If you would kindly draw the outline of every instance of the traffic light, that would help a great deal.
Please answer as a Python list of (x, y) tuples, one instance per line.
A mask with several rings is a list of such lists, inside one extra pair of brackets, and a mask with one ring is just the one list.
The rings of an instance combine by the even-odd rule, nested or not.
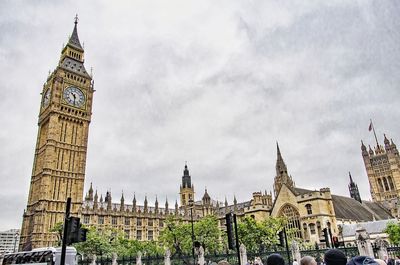
[(278, 233), (278, 237), (279, 241), (278, 246), (284, 247), (285, 245), (284, 232), (283, 230)]
[(67, 245), (69, 245), (73, 243), (76, 243), (78, 238), (78, 234), (80, 226), (80, 218), (76, 217), (70, 217), (67, 223), (68, 230), (67, 235)]
[(228, 248), (233, 250), (234, 249), (235, 249), (234, 231), (233, 228), (233, 216), (231, 213), (227, 213), (225, 218), (226, 220), (227, 235), (228, 239)]
[(329, 232), (328, 228), (324, 228), (322, 231), (323, 239), (320, 240), (321, 242), (325, 242), (327, 248), (330, 248)]
[(80, 224), (80, 227), (78, 233), (78, 241), (76, 242), (85, 242), (87, 238), (87, 233), (88, 229), (86, 228), (82, 228)]
[(86, 241), (86, 237), (88, 229), (82, 227), (80, 223), (80, 218), (76, 217), (70, 217), (67, 223), (68, 228), (67, 237), (67, 245), (74, 243), (82, 242)]

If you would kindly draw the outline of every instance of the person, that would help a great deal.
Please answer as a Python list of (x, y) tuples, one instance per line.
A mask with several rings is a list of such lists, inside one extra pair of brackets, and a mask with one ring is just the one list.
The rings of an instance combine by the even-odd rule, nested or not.
[(344, 253), (341, 251), (337, 249), (331, 249), (327, 251), (326, 251), (324, 255), (324, 263), (327, 265), (346, 265), (347, 261), (347, 259)]
[(387, 265), (395, 265), (395, 263), (393, 259), (388, 257), (389, 256), (385, 255), (383, 260), (385, 261)]
[(294, 259), (292, 265), (298, 265), (297, 259)]
[(300, 261), (300, 265), (317, 265), (317, 263), (315, 259), (313, 257), (309, 256), (305, 256), (301, 258)]
[(272, 254), (270, 255), (269, 255), (266, 261), (266, 264), (269, 265), (285, 265), (285, 262), (283, 258), (280, 254)]
[(347, 262), (347, 265), (385, 265), (384, 261), (383, 264), (379, 263), (379, 261), (378, 260), (371, 257), (365, 256), (357, 256), (355, 257), (354, 257)]

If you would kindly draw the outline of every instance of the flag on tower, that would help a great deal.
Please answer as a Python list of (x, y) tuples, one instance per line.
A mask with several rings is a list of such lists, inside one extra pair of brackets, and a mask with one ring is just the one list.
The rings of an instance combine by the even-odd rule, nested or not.
[(370, 132), (373, 128), (373, 125), (371, 120), (369, 127), (368, 131), (369, 130)]

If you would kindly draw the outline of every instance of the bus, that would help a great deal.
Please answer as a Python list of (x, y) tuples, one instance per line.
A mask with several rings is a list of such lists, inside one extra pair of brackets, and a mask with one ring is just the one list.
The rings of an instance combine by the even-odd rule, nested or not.
[[(33, 249), (32, 251), (20, 252), (5, 254), (3, 258), (2, 265), (15, 265), (19, 264), (40, 265), (60, 265), (61, 255), (61, 247), (56, 248), (52, 247), (44, 248)], [(65, 265), (77, 265), (77, 250), (73, 247), (66, 247)]]

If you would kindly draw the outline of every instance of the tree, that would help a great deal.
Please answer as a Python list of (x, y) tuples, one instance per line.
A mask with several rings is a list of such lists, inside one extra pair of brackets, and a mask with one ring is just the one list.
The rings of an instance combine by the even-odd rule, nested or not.
[[(181, 256), (185, 254), (191, 254), (193, 245), (192, 236), (191, 223), (186, 222), (181, 219), (170, 216), (164, 221), (165, 226), (160, 235), (159, 240), (163, 245), (167, 247), (172, 251), (172, 255), (176, 255)], [(199, 242), (201, 246), (203, 246), (205, 253), (209, 253), (221, 251), (223, 247), (221, 240), (221, 231), (219, 227), (219, 222), (216, 216), (212, 215), (209, 215), (194, 222), (194, 239)]]
[(238, 222), (238, 232), (239, 242), (244, 244), (249, 252), (256, 252), (260, 250), (260, 247), (268, 248), (277, 244), (278, 240), (277, 233), (282, 230), (286, 223), (286, 219), (282, 217), (270, 217), (262, 221), (257, 221), (253, 218), (247, 216)]
[(61, 246), (62, 242), (63, 229), (64, 225), (63, 227), (63, 222), (59, 222), (55, 224), (49, 231), (50, 232), (56, 232), (57, 234), (57, 246)]
[(390, 242), (397, 245), (398, 244), (400, 243), (400, 224), (398, 223), (392, 222), (388, 222), (383, 232), (387, 233), (389, 237)]

